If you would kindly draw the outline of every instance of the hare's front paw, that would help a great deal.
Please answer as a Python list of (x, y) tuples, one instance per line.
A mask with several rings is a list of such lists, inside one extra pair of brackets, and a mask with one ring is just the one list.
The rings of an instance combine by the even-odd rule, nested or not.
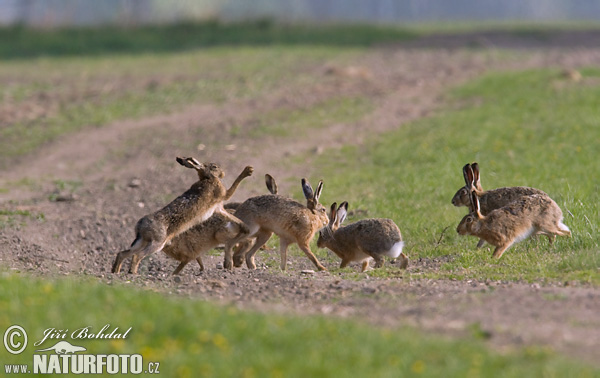
[(243, 172), (243, 175), (246, 177), (248, 177), (252, 175), (254, 171), (254, 168), (251, 166), (246, 166)]

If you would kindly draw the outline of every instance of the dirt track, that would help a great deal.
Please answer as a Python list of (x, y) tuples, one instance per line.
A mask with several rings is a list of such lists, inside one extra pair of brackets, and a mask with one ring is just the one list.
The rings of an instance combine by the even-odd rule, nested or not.
[[(600, 289), (591, 287), (544, 287), (519, 283), (410, 280), (404, 277), (382, 280), (367, 277), (359, 281), (343, 279), (332, 273), (301, 274), (302, 269), (314, 269), (305, 256), (293, 255), (287, 273), (262, 267), (255, 271), (241, 269), (232, 273), (216, 268), (223, 258), (210, 256), (204, 258), (208, 270), (200, 274), (197, 265), (189, 264), (178, 278), (168, 275), (178, 264), (159, 253), (143, 264), (140, 277), (108, 274), (115, 253), (132, 243), (134, 222), (189, 187), (195, 177), (189, 171), (174, 168), (174, 154), (201, 154), (202, 160), (218, 161), (228, 173), (227, 185), (247, 162), (255, 166), (256, 176), (241, 185), (235, 200), (265, 192), (261, 174), (268, 172), (278, 178), (281, 193), (299, 189), (289, 185), (304, 176), (311, 177), (311, 163), (289, 167), (277, 163), (285, 156), (317, 152), (347, 144), (359, 144), (367, 137), (399, 127), (406, 122), (435, 112), (444, 89), (491, 70), (536, 67), (575, 68), (600, 62), (600, 51), (590, 43), (561, 44), (561, 48), (521, 42), (518, 37), (504, 35), (501, 48), (519, 47), (519, 56), (498, 54), (493, 50), (468, 51), (462, 46), (470, 46), (473, 37), (447, 42), (453, 49), (440, 48), (440, 36), (403, 46), (388, 46), (372, 50), (357, 61), (347, 64), (366, 68), (369, 75), (354, 75), (350, 72), (329, 73), (325, 67), (308, 67), (317, 75), (324, 75), (320, 85), (309, 90), (280, 89), (262, 98), (219, 105), (193, 104), (181, 112), (134, 120), (126, 120), (66, 137), (41, 149), (32, 156), (12, 165), (1, 174), (0, 187), (9, 188), (29, 177), (35, 183), (18, 186), (0, 195), (2, 208), (27, 210), (46, 215), (43, 223), (29, 218), (24, 225), (7, 227), (0, 231), (0, 263), (9, 268), (45, 276), (86, 274), (98, 277), (103, 282), (121, 282), (164, 292), (230, 303), (249, 309), (355, 317), (378, 325), (393, 326), (408, 324), (449, 335), (472, 334), (476, 328), (494, 347), (505, 348), (526, 345), (550, 346), (561, 353), (599, 365), (600, 335)], [(223, 131), (235, 123), (250, 129), (257, 114), (285, 105), (293, 109), (341, 92), (368, 95), (376, 98), (377, 108), (365, 120), (351, 124), (334, 124), (318, 132), (318, 137), (291, 137), (259, 139), (231, 135)], [(47, 199), (58, 195), (56, 179), (66, 182), (76, 180), (74, 201), (53, 202)], [(182, 141), (197, 140), (207, 146), (201, 153), (191, 150), (181, 151), (172, 136)], [(417, 259), (411, 262), (410, 270), (436, 270), (442, 262)], [(273, 251), (257, 256), (258, 262), (278, 262), (278, 253)], [(491, 36), (483, 35), (477, 41), (486, 46), (498, 45)], [(131, 185), (133, 179), (140, 179), (139, 185)]]

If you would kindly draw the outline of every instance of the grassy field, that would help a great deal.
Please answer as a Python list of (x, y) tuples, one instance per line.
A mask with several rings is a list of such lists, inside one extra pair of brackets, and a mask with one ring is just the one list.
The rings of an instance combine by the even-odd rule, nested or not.
[[(222, 47), (163, 55), (155, 53), (106, 57), (76, 57), (42, 58), (16, 62), (11, 61), (0, 64), (0, 82), (8, 83), (0, 88), (0, 95), (16, 109), (8, 118), (9, 122), (0, 125), (0, 161), (7, 161), (32, 151), (44, 143), (51, 141), (64, 134), (91, 127), (99, 127), (123, 118), (129, 119), (174, 111), (190, 103), (222, 104), (227, 101), (245, 99), (274, 90), (283, 85), (301, 88), (314, 82), (312, 72), (301, 69), (306, 66), (316, 66), (350, 57), (357, 53), (356, 49), (293, 46), (268, 48), (239, 47), (234, 50)], [(271, 124), (281, 118), (281, 114), (265, 114), (263, 132), (286, 133)], [(346, 103), (358, 100), (340, 98), (321, 105), (323, 111), (335, 110)], [(305, 113), (297, 113), (294, 117), (300, 122)], [(44, 107), (44, 111), (38, 115), (35, 110)]]
[[(326, 167), (321, 176), (327, 177), (328, 189), (324, 196), (324, 203), (349, 201), (351, 209), (368, 209), (368, 214), (391, 218), (397, 221), (406, 240), (409, 255), (424, 257), (450, 255), (456, 258), (443, 267), (443, 272), (433, 274), (434, 277), (538, 281), (580, 281), (598, 284), (600, 263), (598, 232), (600, 221), (600, 193), (598, 183), (590, 176), (596, 163), (600, 137), (596, 105), (600, 99), (600, 87), (568, 82), (556, 71), (525, 71), (527, 72), (491, 74), (455, 89), (448, 94), (449, 108), (437, 116), (403, 126), (396, 132), (374, 140), (367, 147), (349, 147), (332, 156), (326, 156), (316, 165)], [(462, 165), (475, 161), (480, 163), (483, 189), (505, 186), (531, 186), (544, 190), (558, 203), (573, 234), (573, 238), (559, 238), (551, 248), (546, 238), (530, 239), (510, 248), (500, 260), (492, 260), (490, 248), (474, 249), (477, 239), (470, 237), (460, 237), (455, 230), (467, 208), (454, 208), (449, 202), (457, 189), (464, 185)], [(592, 81), (598, 77), (599, 70), (583, 70), (585, 77)], [(353, 169), (359, 163), (361, 170)]]
[[(160, 376), (179, 377), (219, 377), (228, 376), (251, 377), (351, 377), (362, 376), (385, 377), (409, 376), (430, 377), (523, 377), (561, 377), (566, 376), (591, 377), (598, 373), (591, 368), (568, 361), (547, 350), (536, 348), (517, 350), (501, 355), (488, 351), (483, 345), (482, 336), (475, 325), (471, 337), (463, 340), (452, 340), (431, 336), (409, 328), (391, 329), (374, 328), (347, 320), (313, 316), (303, 317), (258, 314), (182, 298), (169, 298), (147, 291), (139, 291), (123, 286), (107, 286), (83, 279), (64, 279), (53, 282), (2, 272), (0, 282), (0, 331), (14, 324), (22, 326), (30, 335), (29, 345), (23, 354), (16, 356), (3, 352), (1, 364), (31, 364), (32, 352), (37, 348), (32, 345), (47, 328), (68, 324), (72, 327), (68, 332), (91, 325), (96, 333), (106, 323), (124, 330), (133, 327), (126, 340), (74, 340), (73, 344), (84, 346), (90, 354), (142, 354), (146, 368), (148, 362), (159, 362)], [(160, 321), (149, 315), (160, 313)], [(54, 345), (47, 341), (43, 346)]]
[[(411, 272), (408, 279), (443, 278), (545, 282), (570, 281), (598, 285), (600, 204), (598, 181), (594, 179), (600, 136), (597, 112), (600, 90), (594, 83), (600, 72), (592, 68), (583, 71), (583, 83), (570, 82), (551, 70), (491, 74), (447, 92), (445, 109), (436, 116), (402, 126), (397, 132), (377, 137), (365, 145), (327, 152), (319, 158), (320, 173), (328, 183), (321, 202), (350, 201), (350, 209), (367, 209), (370, 216), (393, 218), (401, 228), (410, 257), (453, 256), (438, 272)], [(141, 353), (146, 361), (161, 361), (161, 374), (170, 376), (208, 376), (475, 376), (599, 376), (597, 371), (544, 350), (529, 347), (501, 354), (486, 349), (476, 326), (470, 339), (448, 340), (411, 329), (378, 329), (347, 320), (257, 314), (181, 298), (167, 298), (155, 293), (96, 283), (93, 279), (40, 280), (24, 275), (0, 272), (0, 331), (18, 323), (37, 336), (47, 327), (65, 324), (80, 327), (109, 323), (134, 329), (126, 342), (89, 341), (86, 346), (93, 353)], [(217, 24), (170, 30), (173, 39), (165, 40), (155, 36), (156, 30), (116, 30), (114, 35), (88, 30), (41, 33), (17, 28), (0, 31), (0, 69), (1, 95), (18, 106), (43, 91), (52, 92), (53, 110), (39, 122), (22, 117), (0, 127), (0, 157), (4, 160), (23, 156), (43, 143), (82, 128), (100, 126), (119, 119), (170, 111), (191, 102), (219, 103), (252, 96), (282, 85), (302, 85), (313, 80), (308, 70), (292, 77), (286, 74), (306, 64), (316, 65), (353, 56), (369, 44), (415, 37), (412, 31), (375, 28), (325, 30), (310, 28), (285, 32), (268, 22), (253, 24), (240, 30)], [(489, 248), (475, 250), (476, 238), (459, 238), (454, 229), (467, 210), (450, 205), (451, 196), (463, 183), (461, 167), (472, 160), (480, 163), (484, 188), (525, 184), (545, 190), (561, 207), (574, 236), (549, 247), (546, 239), (531, 239), (512, 247), (499, 262), (491, 259)], [(289, 127), (304, 127), (308, 119), (313, 127), (359, 118), (373, 108), (367, 98), (338, 98), (300, 110), (264, 114), (257, 132), (286, 136)], [(0, 225), (24, 222), (44, 215), (0, 211)], [(2, 363), (30, 363), (31, 345), (23, 356), (2, 355)], [(385, 278), (399, 272), (391, 266), (368, 274)], [(347, 272), (345, 279), (364, 279), (365, 275)], [(202, 37), (192, 41), (184, 35), (191, 32)], [(234, 56), (228, 46), (242, 44)], [(118, 88), (124, 78), (131, 86)], [(196, 71), (190, 78), (178, 73)], [(85, 83), (78, 90), (73, 82)]]

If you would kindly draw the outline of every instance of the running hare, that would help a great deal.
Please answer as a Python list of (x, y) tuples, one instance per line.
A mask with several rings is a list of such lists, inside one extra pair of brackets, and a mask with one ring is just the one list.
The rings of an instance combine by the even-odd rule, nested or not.
[(300, 248), (319, 270), (326, 270), (310, 250), (309, 243), (317, 231), (328, 223), (327, 211), (318, 201), (324, 184), (320, 181), (315, 192), (306, 179), (301, 179), (303, 192), (307, 202), (306, 206), (294, 200), (278, 195), (265, 195), (249, 198), (237, 208), (235, 215), (246, 224), (250, 231), (249, 237), (256, 237), (256, 242), (249, 251), (245, 248), (237, 251), (232, 257), (232, 248), (237, 242), (242, 241), (244, 237), (235, 238), (226, 243), (224, 267), (232, 270), (234, 261), (236, 268), (240, 266), (245, 258), (248, 269), (257, 269), (253, 258), (256, 251), (266, 243), (273, 233), (280, 237), (281, 270), (286, 270), (287, 254), (287, 249), (290, 244), (297, 243)]
[(347, 215), (348, 203), (344, 201), (336, 210), (336, 203), (332, 204), (330, 211), (330, 219), (328, 225), (319, 231), (317, 246), (321, 248), (328, 248), (342, 259), (340, 268), (346, 267), (350, 262), (357, 261), (362, 262), (361, 273), (368, 269), (370, 257), (376, 261), (375, 268), (383, 266), (385, 256), (392, 258), (401, 258), (400, 268), (405, 269), (408, 265), (408, 258), (402, 251), (404, 245), (399, 228), (391, 219), (378, 218), (364, 219), (340, 228)]
[[(179, 266), (174, 270), (173, 275), (177, 274), (190, 262), (194, 260), (198, 262), (201, 271), (205, 270), (202, 260), (202, 255), (214, 248), (236, 237), (249, 234), (248, 228), (237, 218), (237, 223), (231, 221), (232, 216), (226, 216), (221, 213), (214, 213), (209, 219), (176, 236), (172, 241), (164, 246), (163, 251), (169, 256), (180, 262)], [(268, 190), (273, 194), (277, 194), (277, 186), (273, 177), (267, 174), (265, 179)], [(240, 203), (231, 202), (224, 205), (228, 213), (235, 215), (235, 209), (239, 207)], [(252, 239), (247, 239), (236, 248), (248, 248), (252, 243)]]
[(463, 217), (457, 228), (457, 232), (461, 235), (474, 235), (496, 247), (492, 257), (499, 258), (514, 243), (525, 239), (535, 233), (547, 235), (552, 245), (555, 235), (566, 236), (572, 236), (569, 228), (562, 223), (563, 216), (560, 208), (553, 200), (546, 195), (535, 194), (521, 197), (506, 206), (493, 210), (486, 216), (481, 215), (479, 199), (474, 191), (471, 196), (472, 206), (475, 210)]
[[(474, 192), (480, 200), (481, 212), (484, 216), (496, 209), (500, 208), (524, 196), (538, 194), (536, 195), (547, 196), (547, 194), (541, 190), (529, 187), (503, 187), (488, 191), (484, 191), (481, 185), (478, 165), (476, 162), (472, 164), (466, 164), (463, 168), (463, 174), (465, 181), (465, 186), (458, 190), (452, 199), (452, 204), (457, 207), (463, 206), (467, 206), (470, 212), (474, 212), (471, 199), (471, 193)], [(485, 241), (482, 239), (477, 243), (477, 248), (481, 248)]]
[[(185, 192), (163, 208), (154, 213), (141, 218), (135, 226), (136, 237), (130, 248), (118, 253), (112, 268), (112, 273), (119, 273), (123, 262), (127, 258), (132, 256), (130, 268), (130, 273), (137, 274), (139, 263), (145, 257), (162, 249), (171, 239), (195, 225), (206, 220), (216, 212), (227, 215), (223, 207), (223, 201), (228, 200), (234, 193), (241, 181), (253, 173), (253, 167), (247, 166), (239, 175), (229, 189), (226, 189), (221, 180), (224, 176), (222, 169), (214, 163), (203, 164), (192, 158), (176, 158), (177, 162), (185, 167), (197, 170), (199, 180)], [(233, 219), (233, 223), (240, 223), (238, 219)]]

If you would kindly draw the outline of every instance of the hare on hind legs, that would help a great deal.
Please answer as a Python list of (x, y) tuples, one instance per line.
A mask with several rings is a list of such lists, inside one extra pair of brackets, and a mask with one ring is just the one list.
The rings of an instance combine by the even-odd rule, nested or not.
[(474, 211), (463, 217), (457, 228), (457, 232), (461, 235), (471, 235), (476, 236), (496, 247), (493, 254), (493, 258), (500, 258), (505, 251), (513, 244), (525, 239), (535, 233), (547, 235), (552, 245), (555, 235), (564, 236), (572, 236), (569, 228), (562, 223), (562, 211), (554, 201), (546, 195), (536, 194), (522, 197), (501, 208), (493, 210), (486, 216), (481, 214), (478, 196), (473, 192), (471, 196)]
[(176, 158), (177, 162), (188, 168), (195, 169), (198, 175), (198, 180), (185, 192), (163, 208), (154, 213), (141, 218), (135, 226), (136, 237), (130, 248), (117, 254), (112, 269), (112, 273), (119, 273), (124, 260), (131, 256), (130, 273), (137, 274), (139, 263), (145, 257), (162, 249), (171, 239), (195, 225), (208, 219), (213, 213), (218, 212), (227, 215), (223, 207), (223, 201), (228, 200), (232, 196), (242, 180), (253, 173), (253, 167), (247, 166), (239, 175), (229, 189), (226, 189), (221, 180), (225, 174), (219, 166), (213, 163), (202, 164), (193, 158)]
[(350, 262), (357, 261), (362, 262), (361, 273), (369, 268), (370, 257), (375, 260), (375, 269), (383, 266), (385, 256), (392, 258), (401, 258), (400, 269), (407, 269), (409, 259), (402, 251), (404, 245), (399, 228), (391, 219), (375, 218), (361, 220), (346, 226), (340, 227), (347, 215), (348, 203), (344, 201), (337, 210), (334, 202), (331, 207), (329, 224), (319, 232), (319, 237), (316, 245), (320, 248), (328, 248), (342, 259), (340, 268), (346, 267)]
[[(315, 192), (306, 179), (302, 179), (302, 189), (307, 202), (306, 206), (294, 200), (275, 194), (265, 195), (249, 198), (238, 207), (235, 214), (246, 224), (250, 231), (250, 235), (230, 240), (225, 247), (225, 269), (233, 269), (235, 259), (236, 267), (240, 266), (244, 258), (249, 269), (257, 269), (253, 259), (256, 251), (266, 243), (273, 233), (280, 237), (281, 270), (285, 270), (287, 262), (287, 249), (290, 244), (297, 243), (299, 247), (319, 270), (327, 270), (318, 260), (310, 249), (310, 242), (317, 231), (328, 223), (327, 210), (318, 202), (324, 183), (320, 181)], [(251, 237), (256, 237), (256, 241), (249, 251), (245, 249), (238, 250), (232, 257), (232, 247), (237, 243)]]
[[(249, 231), (245, 224), (235, 216), (235, 211), (241, 203), (229, 202), (223, 205), (228, 213), (233, 215), (226, 216), (221, 213), (215, 213), (207, 220), (193, 227), (177, 236), (163, 248), (163, 252), (181, 263), (179, 265), (172, 274), (176, 276), (190, 262), (194, 260), (198, 262), (201, 271), (205, 270), (202, 260), (202, 256), (211, 249), (224, 244), (228, 241), (239, 236), (247, 235)], [(270, 175), (266, 173), (265, 178), (267, 189), (273, 194), (277, 194), (277, 186), (274, 178)], [(237, 248), (248, 248), (252, 245), (253, 239), (251, 238), (240, 244)]]

